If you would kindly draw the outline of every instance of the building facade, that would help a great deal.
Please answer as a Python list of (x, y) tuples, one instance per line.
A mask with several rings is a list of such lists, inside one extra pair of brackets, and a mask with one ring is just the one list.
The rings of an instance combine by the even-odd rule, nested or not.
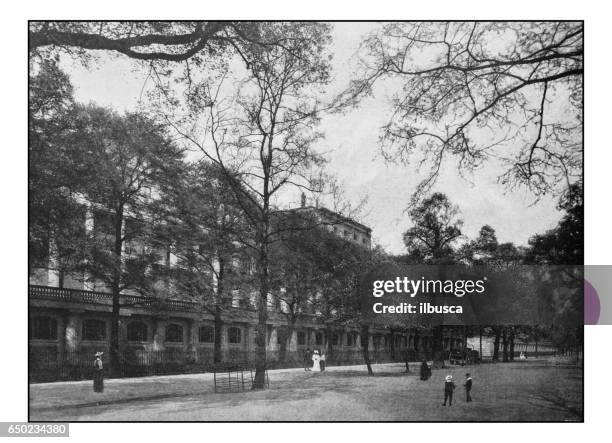
[[(90, 374), (94, 352), (103, 352), (108, 356), (112, 313), (112, 296), (103, 285), (87, 283), (77, 276), (58, 276), (56, 271), (48, 269), (35, 269), (30, 276), (29, 297), (29, 368), (31, 381), (87, 378)], [(119, 341), (120, 375), (130, 376), (209, 371), (215, 366), (214, 357), (215, 328), (213, 316), (196, 303), (170, 298), (162, 300), (125, 292), (121, 297)], [(358, 330), (326, 324), (315, 312), (301, 314), (285, 346), (281, 342), (287, 335), (287, 321), (280, 305), (269, 303), (266, 351), (270, 368), (301, 366), (306, 349), (326, 349), (328, 365), (363, 363), (363, 343)], [(243, 303), (232, 299), (222, 312), (221, 343), (221, 359), (224, 364), (250, 365), (255, 359), (255, 343), (257, 316), (253, 303)], [(412, 361), (431, 355), (432, 336), (422, 331), (405, 332), (382, 329), (372, 331), (368, 339), (369, 356), (372, 362), (402, 361), (408, 356)], [(316, 209), (330, 231), (349, 241), (367, 248), (371, 248), (371, 231), (368, 227), (325, 209)], [(452, 331), (443, 344), (448, 351), (463, 348), (463, 337), (452, 337)]]

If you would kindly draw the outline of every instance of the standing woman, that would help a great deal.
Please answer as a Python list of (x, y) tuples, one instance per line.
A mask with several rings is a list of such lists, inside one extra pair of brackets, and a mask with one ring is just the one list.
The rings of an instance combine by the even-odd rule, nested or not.
[(314, 372), (319, 372), (321, 371), (320, 362), (320, 355), (318, 351), (319, 350), (315, 350), (312, 356), (313, 363), (312, 370)]
[(94, 369), (93, 381), (94, 387), (94, 392), (103, 392), (104, 387), (103, 384), (103, 364), (101, 358), (103, 354), (102, 352), (98, 352), (95, 354)]
[(311, 356), (312, 358), (311, 353), (309, 348), (308, 347), (305, 351), (304, 356), (304, 367), (305, 371), (311, 371), (312, 363)]

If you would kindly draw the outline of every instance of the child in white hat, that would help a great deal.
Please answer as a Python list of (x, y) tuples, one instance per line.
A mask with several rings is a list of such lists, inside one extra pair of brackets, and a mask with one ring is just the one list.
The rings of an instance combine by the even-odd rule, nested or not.
[(443, 406), (446, 406), (447, 399), (449, 402), (449, 406), (452, 406), (452, 402), (453, 392), (455, 388), (455, 384), (454, 384), (452, 375), (448, 374), (445, 378), (444, 395), (444, 401)]

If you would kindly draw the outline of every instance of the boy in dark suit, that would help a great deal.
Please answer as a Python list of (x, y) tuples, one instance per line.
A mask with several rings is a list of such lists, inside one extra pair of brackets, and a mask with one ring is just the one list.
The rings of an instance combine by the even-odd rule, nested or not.
[(470, 373), (466, 373), (466, 381), (464, 384), (465, 389), (466, 393), (466, 402), (471, 402), (472, 400), (470, 393), (472, 386), (472, 379)]

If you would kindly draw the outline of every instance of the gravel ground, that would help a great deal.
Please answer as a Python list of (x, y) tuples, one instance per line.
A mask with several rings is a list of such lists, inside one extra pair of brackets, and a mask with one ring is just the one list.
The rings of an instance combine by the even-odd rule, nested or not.
[[(105, 380), (105, 392), (100, 394), (92, 393), (92, 381), (30, 384), (30, 421), (337, 421), (583, 421), (582, 368), (543, 360), (525, 362), (487, 364), (434, 370), (430, 381), (421, 381), (417, 374), (418, 363), (413, 364), (411, 374), (404, 374), (404, 364), (374, 365), (375, 376), (368, 376), (365, 366), (332, 367), (323, 373), (304, 372), (303, 368), (269, 371), (270, 390), (214, 394), (212, 374), (195, 374), (171, 376)], [(445, 374), (452, 374), (457, 385), (453, 407), (442, 407), (444, 378)], [(473, 376), (472, 403), (465, 403), (462, 385), (467, 371)]]

